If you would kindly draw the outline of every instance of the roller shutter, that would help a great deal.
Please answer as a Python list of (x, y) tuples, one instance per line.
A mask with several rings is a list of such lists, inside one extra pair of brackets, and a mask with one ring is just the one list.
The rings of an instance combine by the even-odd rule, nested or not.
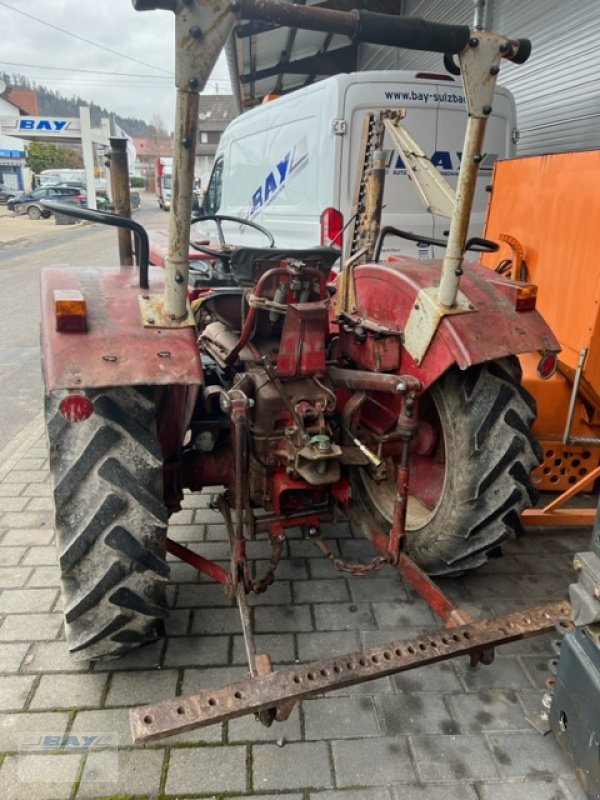
[[(519, 155), (600, 147), (600, 4), (595, 0), (532, 0), (525, 2), (510, 0), (488, 0), (488, 18), (491, 29), (515, 36), (527, 36), (534, 42), (532, 56), (525, 65), (503, 64), (499, 81), (511, 90), (516, 100), (520, 138), (517, 149)], [(360, 50), (360, 69), (395, 68), (442, 70), (439, 55), (402, 51), (366, 46)], [(473, 4), (468, 0), (407, 0), (404, 7), (407, 15), (456, 24), (472, 24)]]

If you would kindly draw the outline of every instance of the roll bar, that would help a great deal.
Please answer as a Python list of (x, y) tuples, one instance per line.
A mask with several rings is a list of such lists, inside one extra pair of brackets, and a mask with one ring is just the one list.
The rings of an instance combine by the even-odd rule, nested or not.
[[(284, 4), (277, 0), (233, 0), (222, 3), (223, 9), (231, 11), (241, 19), (254, 19), (279, 25), (350, 36), (353, 41), (391, 46), (412, 50), (454, 54), (461, 52), (467, 45), (471, 36), (469, 26), (451, 25), (427, 21), (421, 18), (406, 17), (363, 10), (340, 11), (311, 6)], [(509, 44), (502, 56), (517, 63), (525, 63), (531, 51), (531, 45), (528, 39), (508, 40)], [(178, 0), (132, 0), (134, 8), (139, 11), (160, 9), (178, 12)]]
[(457, 188), (455, 212), (451, 222), (448, 245), (442, 271), (438, 301), (445, 314), (455, 306), (462, 267), (462, 261), (486, 119), (491, 112), (496, 77), (502, 57), (522, 64), (529, 56), (532, 47), (528, 39), (513, 39), (462, 26), (448, 25), (423, 20), (360, 10), (347, 12), (274, 0), (131, 0), (135, 9), (141, 11), (160, 9), (172, 11), (176, 17), (176, 77), (177, 95), (175, 131), (173, 195), (169, 227), (169, 247), (166, 259), (164, 317), (175, 322), (186, 317), (191, 205), (195, 151), (198, 129), (198, 96), (204, 87), (221, 49), (235, 24), (242, 19), (258, 20), (272, 24), (350, 36), (353, 41), (444, 53), (448, 57), (458, 54), (463, 73), (469, 118)]

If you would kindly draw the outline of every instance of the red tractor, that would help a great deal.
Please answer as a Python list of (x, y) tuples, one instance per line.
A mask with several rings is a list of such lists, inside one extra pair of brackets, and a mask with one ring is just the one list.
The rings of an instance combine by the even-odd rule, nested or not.
[[(524, 62), (530, 44), (478, 30), (366, 12), (345, 13), (264, 0), (174, 0), (159, 2), (133, 1), (136, 9), (168, 8), (176, 13), (178, 105), (169, 252), (164, 269), (148, 269), (148, 239), (142, 227), (124, 217), (72, 208), (69, 213), (132, 229), (137, 239), (138, 274), (130, 268), (46, 268), (43, 273), (43, 350), (47, 425), (68, 646), (75, 659), (114, 658), (163, 634), (166, 617), (167, 550), (217, 579), (239, 604), (252, 677), (268, 672), (268, 662), (256, 654), (246, 606), (247, 593), (266, 590), (273, 581), (289, 528), (299, 527), (337, 567), (360, 575), (390, 564), (411, 581), (450, 625), (470, 621), (437, 591), (427, 575), (454, 576), (484, 563), (489, 552), (521, 531), (519, 514), (536, 499), (529, 477), (541, 456), (530, 431), (536, 406), (521, 386), (516, 353), (539, 350), (546, 365), (559, 345), (535, 308), (535, 287), (502, 278), (464, 259), (466, 232), (485, 127), (501, 58)], [(445, 259), (431, 262), (377, 258), (386, 230), (378, 230), (381, 171), (374, 163), (365, 207), (364, 248), (344, 264), (335, 285), (327, 280), (339, 251), (321, 247), (302, 251), (227, 246), (224, 234), (218, 247), (206, 250), (218, 269), (208, 269), (190, 301), (188, 256), (198, 95), (231, 28), (242, 17), (347, 34), (359, 40), (458, 55), (464, 79), (469, 116)], [(207, 487), (225, 487), (217, 505), (226, 520), (231, 546), (231, 568), (227, 569), (166, 538), (169, 515), (179, 509), (184, 492)], [(319, 528), (341, 509), (375, 544), (374, 559), (367, 565), (344, 564), (333, 555)], [(245, 542), (259, 536), (268, 537), (272, 547), (271, 565), (263, 577), (249, 577)], [(152, 715), (144, 714), (140, 739), (161, 735)]]

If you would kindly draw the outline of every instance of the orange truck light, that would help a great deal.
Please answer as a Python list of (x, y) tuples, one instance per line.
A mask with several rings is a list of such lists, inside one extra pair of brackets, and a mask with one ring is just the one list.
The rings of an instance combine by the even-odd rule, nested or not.
[(87, 332), (87, 312), (86, 303), (82, 293), (78, 290), (54, 290), (54, 298), (56, 321), (56, 329), (60, 332)]

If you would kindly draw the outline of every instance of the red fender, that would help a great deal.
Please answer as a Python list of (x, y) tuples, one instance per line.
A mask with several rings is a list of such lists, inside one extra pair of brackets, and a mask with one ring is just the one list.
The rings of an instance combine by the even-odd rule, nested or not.
[[(94, 388), (139, 385), (203, 385), (203, 373), (194, 328), (166, 329), (144, 327), (139, 304), (139, 295), (149, 293), (139, 288), (139, 275), (132, 269), (49, 267), (42, 271), (42, 319), (41, 340), (45, 390)], [(56, 320), (54, 290), (74, 290), (82, 292), (87, 308), (87, 332), (61, 332), (56, 330)], [(163, 269), (150, 269), (151, 294), (162, 293), (164, 276)]]
[[(474, 364), (526, 352), (550, 350), (559, 352), (560, 344), (540, 314), (535, 310), (518, 313), (510, 296), (514, 283), (474, 263), (466, 262), (459, 289), (476, 308), (476, 312), (443, 317), (422, 363), (418, 366), (405, 349), (401, 346), (398, 373), (415, 375), (426, 387), (430, 385), (454, 363), (464, 370)], [(442, 261), (420, 261), (404, 258), (390, 265), (368, 264), (355, 268), (356, 316), (374, 321), (380, 325), (401, 332), (404, 328), (420, 289), (438, 285)], [(356, 347), (351, 356), (356, 359)]]

